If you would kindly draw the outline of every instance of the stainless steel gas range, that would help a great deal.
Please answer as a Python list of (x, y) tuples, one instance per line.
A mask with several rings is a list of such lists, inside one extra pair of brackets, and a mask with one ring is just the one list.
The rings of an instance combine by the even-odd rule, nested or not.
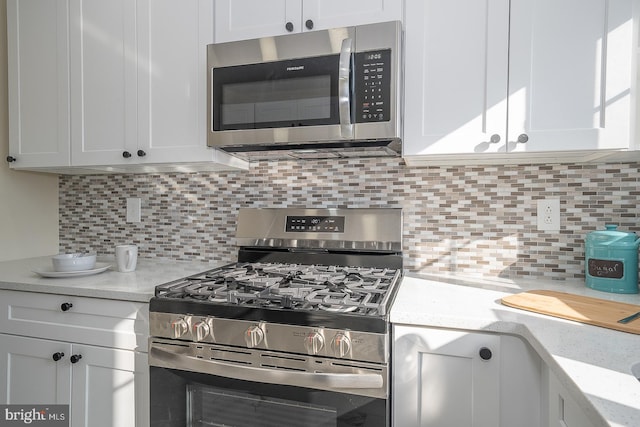
[(150, 303), (150, 334), (151, 426), (231, 426), (235, 427), (276, 426), (358, 426), (381, 427), (390, 425), (390, 329), (388, 314), (402, 275), (402, 219), (400, 209), (240, 209), (237, 225), (238, 262), (158, 286)]

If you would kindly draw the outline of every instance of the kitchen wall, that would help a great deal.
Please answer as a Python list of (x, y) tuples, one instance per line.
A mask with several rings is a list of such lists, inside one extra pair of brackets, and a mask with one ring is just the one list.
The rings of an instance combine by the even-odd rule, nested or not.
[(58, 249), (58, 176), (14, 171), (9, 169), (8, 163), (4, 160), (9, 153), (8, 130), (7, 50), (6, 0), (0, 0), (0, 167), (0, 261), (34, 256), (55, 254)]
[[(239, 207), (402, 207), (404, 214), (404, 242), (405, 264), (409, 270), (427, 273), (481, 274), (509, 278), (519, 277), (583, 278), (584, 235), (609, 223), (618, 223), (623, 230), (640, 231), (640, 164), (572, 165), (528, 165), (407, 168), (399, 158), (291, 162), (260, 162), (249, 171), (185, 174), (60, 176), (60, 245), (65, 250), (96, 250), (100, 254), (111, 254), (115, 243), (138, 243), (142, 256), (182, 260), (199, 260), (225, 263), (233, 261), (236, 252), (234, 237), (236, 215)], [(542, 196), (561, 199), (561, 232), (539, 232), (536, 228), (536, 200)], [(142, 198), (142, 223), (126, 223), (126, 200), (129, 196)]]

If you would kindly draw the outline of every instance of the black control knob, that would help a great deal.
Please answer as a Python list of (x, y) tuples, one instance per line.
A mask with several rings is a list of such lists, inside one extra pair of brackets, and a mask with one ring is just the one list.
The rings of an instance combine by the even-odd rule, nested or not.
[(123, 157), (125, 158), (129, 158), (131, 157), (131, 153), (127, 151), (124, 151), (122, 154)]
[(6, 160), (8, 163), (12, 163), (16, 161), (17, 159), (15, 157), (11, 156), (7, 156), (6, 159)]
[(70, 358), (71, 363), (75, 364), (76, 363), (82, 358), (82, 355), (78, 354), (74, 355), (73, 354)]
[(309, 19), (310, 20), (306, 20), (305, 25), (305, 26), (308, 30), (312, 30), (314, 26), (314, 25), (313, 21)]
[(140, 157), (142, 157), (146, 156), (146, 152), (140, 149), (140, 150), (137, 151), (137, 155)]
[(479, 355), (481, 359), (486, 361), (491, 359), (492, 357), (492, 351), (488, 348), (486, 347), (482, 347), (479, 351)]
[(58, 361), (64, 357), (64, 353), (62, 352), (57, 352), (52, 355), (53, 360), (57, 362)]
[(292, 22), (287, 22), (285, 26), (285, 27), (288, 32), (292, 32), (294, 30), (294, 26)]
[(66, 303), (62, 303), (60, 307), (62, 311), (66, 311), (65, 312), (69, 310), (73, 307), (73, 304), (68, 302), (64, 302)]

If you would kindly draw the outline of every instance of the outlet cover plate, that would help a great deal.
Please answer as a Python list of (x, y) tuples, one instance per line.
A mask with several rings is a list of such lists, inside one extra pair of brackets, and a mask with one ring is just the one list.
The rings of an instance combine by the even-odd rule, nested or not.
[(560, 199), (553, 199), (545, 198), (537, 201), (537, 229), (540, 231), (560, 231)]

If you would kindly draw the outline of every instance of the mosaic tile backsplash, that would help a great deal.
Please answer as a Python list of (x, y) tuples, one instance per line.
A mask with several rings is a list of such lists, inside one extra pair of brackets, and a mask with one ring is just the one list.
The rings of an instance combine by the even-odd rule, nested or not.
[[(234, 240), (237, 211), (242, 207), (402, 207), (404, 216), (404, 253), (406, 270), (431, 274), (454, 273), (473, 276), (481, 275), (507, 278), (540, 277), (559, 279), (584, 277), (584, 238), (588, 232), (604, 228), (604, 223), (616, 223), (624, 231), (640, 231), (640, 164), (524, 165), (409, 168), (396, 158), (292, 162), (259, 162), (249, 171), (116, 175), (60, 176), (60, 249), (64, 251), (91, 250), (110, 255), (115, 244), (138, 243), (141, 257), (226, 263), (233, 262), (237, 251)], [(561, 232), (539, 232), (536, 226), (536, 205), (539, 198), (559, 198), (561, 205)], [(142, 223), (126, 223), (126, 198), (142, 198)]]

